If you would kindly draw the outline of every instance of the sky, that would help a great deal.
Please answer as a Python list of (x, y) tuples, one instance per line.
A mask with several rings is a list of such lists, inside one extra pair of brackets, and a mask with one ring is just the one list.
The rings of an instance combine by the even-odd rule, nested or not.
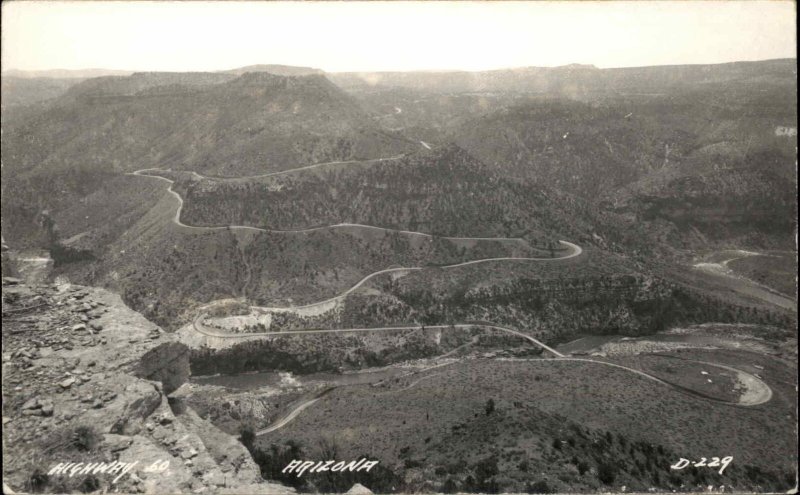
[(279, 64), (314, 67), (329, 71), (481, 70), (527, 66), (555, 66), (579, 63), (603, 68), (657, 65), (709, 63), (796, 57), (795, 3), (790, 1), (715, 1), (621, 2), (337, 2), (56, 2), (14, 1), (2, 3), (2, 68), (28, 70), (99, 68), (140, 71), (195, 71), (228, 69), (255, 64)]

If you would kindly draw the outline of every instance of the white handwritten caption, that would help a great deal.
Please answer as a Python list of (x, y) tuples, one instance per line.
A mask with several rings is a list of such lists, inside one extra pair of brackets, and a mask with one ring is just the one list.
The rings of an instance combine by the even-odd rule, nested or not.
[(693, 463), (689, 459), (681, 458), (675, 463), (669, 467), (673, 470), (681, 470), (690, 465), (697, 467), (706, 467), (713, 468), (720, 467), (718, 473), (721, 475), (728, 466), (733, 460), (733, 456), (728, 456), (721, 459), (718, 457), (712, 457), (710, 463), (706, 457), (701, 457), (700, 461)]
[(323, 472), (341, 472), (345, 471), (356, 472), (364, 471), (368, 472), (380, 461), (368, 461), (365, 457), (357, 461), (351, 461), (347, 463), (343, 461), (317, 461), (319, 462), (310, 461), (292, 460), (282, 471), (282, 473), (290, 473), (297, 472), (297, 477), (301, 477), (308, 469), (308, 473)]
[[(112, 480), (112, 484), (114, 484), (134, 468), (140, 461), (136, 461), (128, 463), (117, 461), (105, 462), (75, 463), (71, 462), (65, 463), (59, 463), (54, 466), (48, 471), (47, 475), (66, 475), (71, 478), (77, 475), (99, 474), (118, 475)], [(149, 466), (144, 468), (142, 471), (148, 473), (161, 473), (166, 471), (169, 467), (169, 461), (159, 459)]]

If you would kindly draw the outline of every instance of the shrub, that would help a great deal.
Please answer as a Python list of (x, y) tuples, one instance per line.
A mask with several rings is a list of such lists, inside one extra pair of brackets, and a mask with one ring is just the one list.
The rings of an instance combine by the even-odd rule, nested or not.
[(490, 398), (486, 403), (485, 409), (486, 415), (488, 415), (492, 414), (495, 410), (495, 404), (494, 400)]
[(448, 473), (453, 474), (457, 474), (465, 470), (467, 466), (466, 460), (462, 459), (451, 463), (447, 465), (447, 469)]
[(490, 456), (476, 463), (474, 467), (476, 479), (480, 482), (486, 480), (499, 473), (497, 458), (493, 456)]
[(442, 488), (442, 493), (454, 493), (458, 492), (458, 485), (454, 479), (450, 477), (444, 482)]
[(526, 487), (526, 492), (529, 493), (542, 494), (553, 493), (552, 489), (545, 480), (540, 480), (536, 482), (531, 484)]
[(252, 450), (253, 444), (255, 440), (256, 436), (254, 428), (250, 425), (243, 425), (240, 430), (240, 440), (243, 445), (250, 451)]
[(100, 482), (98, 478), (92, 475), (93, 476), (88, 476), (84, 478), (79, 487), (80, 491), (84, 493), (88, 493), (96, 491), (100, 488)]
[(28, 480), (27, 484), (29, 492), (35, 493), (42, 492), (49, 483), (49, 476), (37, 468), (31, 475)]
[(101, 440), (100, 436), (92, 427), (83, 425), (75, 428), (71, 437), (71, 445), (78, 450), (85, 451), (90, 451), (94, 450)]
[(606, 463), (602, 463), (598, 468), (598, 477), (600, 481), (607, 485), (613, 483), (616, 477), (617, 471), (615, 466), (611, 464)]

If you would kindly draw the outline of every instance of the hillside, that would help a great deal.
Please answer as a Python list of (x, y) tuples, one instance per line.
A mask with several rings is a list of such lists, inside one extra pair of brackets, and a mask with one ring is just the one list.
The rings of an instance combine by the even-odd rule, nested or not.
[(281, 76), (300, 76), (314, 74), (324, 74), (324, 71), (315, 68), (292, 66), (273, 64), (257, 64), (220, 72), (241, 75), (250, 72), (266, 72)]
[[(547, 252), (520, 241), (490, 241), (462, 242), (358, 227), (325, 229), (304, 233), (255, 232), (249, 229), (198, 229), (178, 226), (173, 221), (178, 204), (175, 198), (165, 191), (164, 183), (151, 178), (127, 176), (107, 183), (109, 188), (102, 189), (71, 208), (53, 212), (50, 236), (57, 232), (58, 244), (68, 248), (65, 254), (55, 250), (56, 272), (71, 279), (116, 288), (130, 305), (167, 327), (186, 319), (195, 305), (216, 299), (244, 296), (257, 303), (306, 303), (330, 297), (350, 287), (370, 273), (393, 266), (419, 266), (451, 263), (496, 256), (548, 256)], [(110, 202), (122, 209), (109, 208), (106, 215), (97, 214)], [(136, 203), (136, 198), (149, 198), (150, 203)], [(77, 251), (83, 256), (70, 256)]]
[(223, 175), (245, 175), (285, 169), (316, 162), (393, 156), (406, 150), (409, 144), (399, 137), (380, 130), (354, 100), (320, 75), (286, 77), (260, 72), (239, 75), (218, 73), (139, 73), (126, 77), (106, 77), (90, 79), (75, 86), (45, 110), (4, 129), (2, 144), (5, 159), (4, 179), (19, 174), (32, 175), (79, 167), (99, 171), (128, 171), (149, 167), (171, 167), (202, 171)]
[[(768, 96), (750, 91), (729, 90), (720, 95), (708, 90), (677, 93), (669, 97), (611, 99), (591, 104), (554, 100), (520, 104), (460, 122), (451, 128), (452, 138), (476, 157), (511, 176), (520, 177), (580, 196), (606, 209), (647, 222), (666, 220), (677, 232), (668, 243), (682, 247), (737, 240), (753, 246), (790, 245), (792, 239), (796, 180), (794, 173), (796, 136), (781, 129), (796, 129), (795, 94), (767, 87)], [(664, 227), (653, 225), (656, 231)]]
[(595, 66), (574, 64), (558, 67), (525, 67), (477, 72), (443, 71), (399, 72), (346, 72), (330, 74), (331, 80), (345, 89), (357, 91), (372, 87), (392, 87), (442, 93), (495, 92), (556, 94), (577, 99), (595, 94), (658, 92), (698, 85), (720, 85), (748, 78), (767, 83), (788, 77), (796, 77), (796, 59), (777, 59), (757, 62), (742, 62), (708, 65), (684, 65), (599, 69)]
[[(796, 74), (792, 60), (706, 66), (599, 69), (595, 67), (527, 68), (481, 73), (325, 74), (314, 68), (267, 65), (204, 73), (148, 72), (62, 81), (24, 80), (14, 107), (3, 107), (2, 168), (4, 447), (11, 455), (3, 477), (16, 491), (90, 491), (254, 493), (328, 492), (435, 493), (701, 491), (724, 485), (726, 491), (785, 491), (793, 485), (796, 414), (796, 250)], [(114, 488), (101, 477), (61, 478), (45, 475), (44, 466), (65, 460), (166, 458), (177, 466), (167, 477), (143, 472)], [(361, 459), (381, 461), (370, 473), (319, 473), (301, 478), (281, 472), (292, 459)], [(679, 458), (735, 457), (726, 473), (701, 467), (669, 469)]]
[[(755, 248), (793, 249), (796, 179), (796, 59), (723, 64), (605, 69), (575, 65), (552, 68), (522, 68), (481, 72), (341, 73), (329, 76), (374, 112), (383, 126), (436, 145), (453, 142), (500, 174), (581, 198), (600, 216), (610, 215), (611, 229), (596, 226), (603, 236), (627, 239), (626, 250), (653, 250), (696, 249), (737, 245)], [(640, 234), (627, 236), (625, 231), (634, 227)]]
[[(46, 105), (28, 106), (7, 123), (4, 113), (2, 140), (3, 165), (2, 204), (4, 231), (14, 246), (50, 247), (53, 241), (41, 219), (56, 212), (62, 217), (55, 220), (66, 239), (90, 229), (108, 229), (96, 212), (128, 212), (113, 200), (116, 194), (144, 203), (136, 208), (148, 205), (147, 189), (152, 182), (117, 179), (115, 174), (149, 167), (180, 168), (222, 175), (244, 175), (280, 170), (324, 161), (389, 157), (418, 147), (377, 127), (352, 99), (320, 75), (284, 77), (263, 72), (240, 75), (216, 73), (138, 73), (127, 77), (111, 76), (90, 79), (72, 86), (65, 94)], [(98, 206), (97, 197), (105, 197), (106, 206), (87, 213), (95, 222), (69, 215), (88, 201)]]
[[(337, 388), (279, 432), (266, 434), (257, 440), (262, 466), (290, 445), (307, 452), (326, 444), (347, 456), (371, 454), (405, 483), (395, 488), (397, 492), (421, 491), (453, 493), (462, 491), (483, 493), (522, 492), (544, 493), (614, 491), (698, 491), (712, 484), (744, 490), (783, 490), (793, 484), (793, 387), (780, 386), (780, 400), (756, 415), (742, 408), (725, 407), (652, 384), (635, 375), (592, 363), (561, 362), (544, 359), (474, 359), (445, 366), (419, 377), (385, 381), (379, 384)], [(680, 457), (700, 458), (706, 450), (721, 449), (734, 457), (736, 463), (721, 474), (707, 468), (678, 473), (668, 467)], [(759, 357), (756, 362), (767, 366), (774, 383), (791, 375), (793, 369)], [(781, 430), (769, 450), (754, 449), (763, 435), (772, 435)], [(355, 413), (361, 420), (357, 423), (346, 421)], [(769, 416), (769, 426), (761, 415)]]
[(260, 178), (229, 180), (199, 180), (193, 175), (183, 174), (173, 189), (184, 197), (182, 220), (190, 225), (244, 225), (272, 229), (301, 229), (346, 222), (429, 233), (441, 236), (485, 237), (526, 237), (545, 245), (560, 234), (573, 231), (573, 214), (556, 193), (504, 178), (456, 146), (447, 146), (431, 151), (424, 150), (405, 157), (364, 166), (333, 167), (301, 173)]
[[(30, 286), (3, 278), (3, 413), (4, 485), (18, 493), (67, 493), (107, 490), (183, 493), (204, 489), (222, 493), (292, 493), (291, 489), (261, 480), (258, 468), (238, 441), (197, 416), (195, 412), (167, 397), (189, 377), (188, 349), (123, 304), (119, 297), (104, 290), (67, 284)], [(109, 472), (47, 474), (52, 467), (64, 463), (134, 463), (117, 482)], [(156, 461), (165, 462), (169, 472), (147, 472), (146, 468)]]
[(6, 119), (9, 109), (34, 104), (61, 96), (72, 86), (78, 83), (83, 79), (42, 77), (32, 78), (24, 78), (4, 75), (2, 78), (0, 95), (3, 99), (0, 107)]

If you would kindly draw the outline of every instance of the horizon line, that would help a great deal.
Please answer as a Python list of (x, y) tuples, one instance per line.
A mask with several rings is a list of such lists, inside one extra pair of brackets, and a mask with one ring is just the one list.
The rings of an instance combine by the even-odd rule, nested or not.
[(525, 65), (473, 70), (453, 68), (396, 70), (352, 70), (330, 71), (317, 67), (302, 65), (292, 65), (284, 63), (255, 63), (231, 68), (217, 69), (166, 70), (160, 69), (127, 69), (96, 67), (72, 69), (62, 68), (35, 69), (3, 68), (0, 74), (5, 74), (9, 72), (54, 72), (61, 71), (66, 72), (103, 71), (126, 72), (130, 75), (138, 73), (216, 73), (229, 72), (255, 66), (279, 66), (295, 68), (303, 68), (320, 71), (325, 74), (373, 73), (476, 73), (535, 68), (540, 69), (555, 69), (573, 67), (578, 67), (599, 70), (629, 69), (663, 67), (724, 65), (742, 63), (754, 63), (797, 60), (797, 56), (749, 60), (744, 59), (720, 62), (696, 63), (679, 63), (602, 67), (589, 63), (580, 63), (576, 62), (567, 64), (547, 66), (541, 65)]

